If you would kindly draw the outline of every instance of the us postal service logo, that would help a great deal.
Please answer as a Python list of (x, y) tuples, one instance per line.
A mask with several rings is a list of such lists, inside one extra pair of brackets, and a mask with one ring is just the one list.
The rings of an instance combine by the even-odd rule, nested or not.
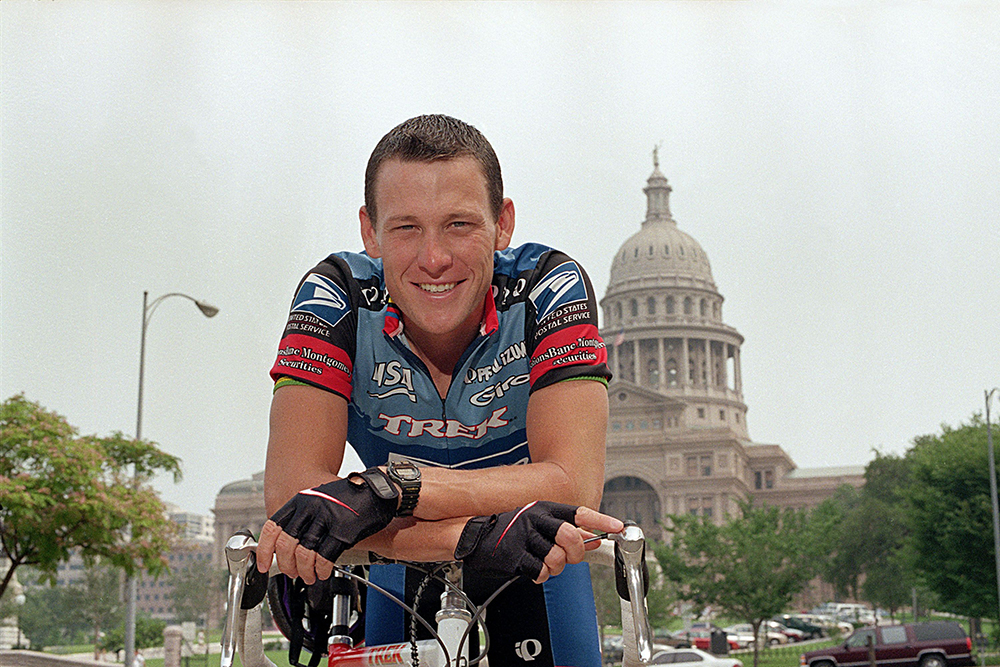
[(332, 328), (348, 313), (350, 309), (347, 295), (341, 287), (331, 280), (318, 274), (309, 274), (296, 296), (290, 312), (308, 313), (322, 320)]
[(578, 301), (586, 301), (587, 295), (585, 284), (580, 269), (574, 261), (567, 261), (552, 270), (533, 288), (528, 297), (536, 309), (536, 322), (541, 322), (556, 309)]

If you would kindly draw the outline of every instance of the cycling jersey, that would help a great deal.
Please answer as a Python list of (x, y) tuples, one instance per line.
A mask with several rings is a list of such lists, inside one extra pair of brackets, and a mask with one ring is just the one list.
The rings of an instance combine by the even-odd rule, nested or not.
[[(441, 398), (423, 361), (408, 347), (400, 313), (387, 295), (380, 260), (356, 253), (337, 253), (324, 260), (301, 280), (271, 374), (275, 382), (304, 382), (338, 394), (348, 400), (348, 440), (367, 467), (405, 458), (419, 464), (471, 469), (530, 462), (525, 423), (529, 393), (562, 380), (589, 378), (606, 382), (610, 378), (605, 347), (597, 331), (596, 301), (588, 277), (578, 264), (560, 252), (535, 243), (495, 252), (492, 289), (486, 296), (479, 334), (461, 356), (445, 398)], [(536, 625), (516, 630), (509, 653), (538, 665), (600, 665), (600, 658), (588, 569), (583, 565), (570, 567), (542, 586), (514, 587), (490, 608), (488, 627), (493, 628), (505, 605), (510, 608), (508, 629), (497, 630), (498, 636), (524, 624), (524, 595), (540, 596), (535, 606), (544, 614), (546, 600), (574, 600), (548, 619), (549, 639), (536, 637)], [(553, 626), (568, 608), (589, 610), (589, 622), (572, 621), (573, 629)], [(396, 607), (376, 614), (377, 596), (369, 597), (369, 617), (403, 617)], [(373, 643), (402, 638), (369, 626), (369, 640)], [(496, 666), (501, 647), (496, 645), (497, 657), (491, 648), (491, 662)]]

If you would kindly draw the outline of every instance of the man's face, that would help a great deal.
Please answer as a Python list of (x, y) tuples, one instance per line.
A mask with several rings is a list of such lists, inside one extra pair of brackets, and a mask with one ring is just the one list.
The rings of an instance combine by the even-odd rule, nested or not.
[(378, 220), (369, 220), (365, 207), (360, 210), (361, 228), (366, 250), (371, 257), (382, 257), (386, 285), (391, 297), (403, 313), (405, 330), (412, 339), (448, 337), (442, 340), (466, 345), (474, 336), (481, 320), (484, 298), (493, 278), (493, 252), (508, 247), (514, 225), (514, 210), (510, 200), (504, 200), (499, 220), (494, 220), (489, 203), (485, 178), (478, 162), (469, 156), (428, 162), (388, 160), (378, 169), (375, 197)]

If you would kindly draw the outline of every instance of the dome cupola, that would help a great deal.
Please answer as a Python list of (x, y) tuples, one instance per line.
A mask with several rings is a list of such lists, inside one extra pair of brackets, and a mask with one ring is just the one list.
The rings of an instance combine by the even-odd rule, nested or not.
[(667, 179), (659, 169), (657, 150), (654, 149), (654, 170), (643, 190), (647, 198), (647, 213), (640, 229), (621, 245), (613, 260), (607, 294), (640, 287), (654, 287), (667, 284), (676, 285), (679, 280), (692, 287), (716, 291), (707, 255), (696, 240), (679, 229), (670, 211), (669, 197), (672, 190)]

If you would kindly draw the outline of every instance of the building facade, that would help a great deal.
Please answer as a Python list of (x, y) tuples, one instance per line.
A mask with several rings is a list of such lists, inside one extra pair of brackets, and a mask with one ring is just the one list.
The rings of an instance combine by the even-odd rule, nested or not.
[(714, 281), (708, 256), (697, 241), (679, 228), (670, 211), (671, 186), (661, 171), (654, 151), (654, 170), (644, 189), (648, 210), (639, 230), (625, 241), (612, 260), (608, 289), (600, 303), (603, 317), (602, 335), (608, 346), (609, 361), (614, 377), (609, 385), (609, 422), (603, 511), (635, 521), (653, 538), (663, 539), (659, 521), (669, 514), (695, 514), (720, 522), (726, 514), (736, 512), (738, 500), (750, 498), (784, 507), (812, 507), (828, 497), (842, 484), (862, 485), (863, 467), (801, 470), (780, 446), (753, 443), (749, 436), (740, 357), (744, 337), (723, 319), (723, 298)]

